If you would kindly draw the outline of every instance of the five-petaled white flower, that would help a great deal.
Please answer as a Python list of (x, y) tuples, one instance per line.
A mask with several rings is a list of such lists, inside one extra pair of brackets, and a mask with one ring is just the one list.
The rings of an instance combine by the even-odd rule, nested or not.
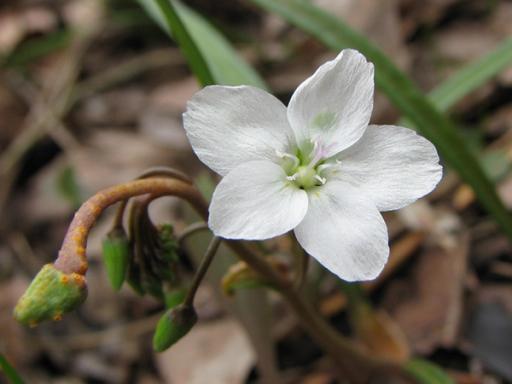
[(379, 212), (401, 208), (430, 192), (440, 180), (442, 171), (436, 149), (429, 141), (407, 128), (387, 125), (368, 125), (373, 107), (374, 69), (358, 51), (344, 49), (335, 59), (324, 64), (295, 90), (287, 109), (277, 98), (262, 90), (248, 86), (209, 86), (198, 92), (189, 102), (184, 117), (184, 126), (192, 146), (200, 160), (223, 177), (213, 195), (210, 207), (209, 226), (217, 236), (229, 239), (261, 240), (277, 236), (294, 229), (297, 240), (307, 252), (333, 273), (348, 281), (373, 279), (380, 273), (389, 255), (387, 227)]

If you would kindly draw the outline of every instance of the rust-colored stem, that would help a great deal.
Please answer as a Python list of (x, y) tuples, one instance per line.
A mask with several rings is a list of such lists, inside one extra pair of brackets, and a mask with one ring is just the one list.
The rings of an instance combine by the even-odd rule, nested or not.
[(88, 233), (102, 212), (109, 206), (117, 202), (139, 195), (150, 194), (154, 196), (171, 195), (183, 198), (191, 204), (204, 219), (208, 214), (207, 204), (197, 189), (188, 183), (180, 180), (165, 178), (148, 178), (132, 181), (102, 190), (86, 201), (75, 214), (64, 240), (54, 266), (66, 273), (76, 273), (84, 275), (88, 266), (86, 255), (86, 248)]
[[(285, 280), (259, 255), (240, 241), (227, 241), (228, 245), (238, 254), (239, 258), (267, 279), (282, 295), (297, 315), (305, 329), (333, 360), (348, 382), (357, 384), (362, 383), (377, 382), (387, 375), (397, 378), (402, 378), (401, 383), (415, 383), (412, 379), (397, 365), (368, 356), (357, 349), (348, 340), (329, 325), (312, 306), (307, 303), (296, 291), (291, 283)], [(192, 184), (179, 180), (159, 177), (137, 180), (115, 186), (99, 192), (84, 203), (76, 213), (67, 233), (55, 264), (55, 267), (67, 273), (75, 272), (83, 275), (87, 269), (87, 262), (85, 251), (88, 233), (103, 210), (114, 203), (128, 199), (135, 196), (149, 194), (154, 198), (165, 195), (170, 195), (182, 198), (191, 204), (202, 218), (207, 220), (208, 212), (208, 205), (199, 192)]]

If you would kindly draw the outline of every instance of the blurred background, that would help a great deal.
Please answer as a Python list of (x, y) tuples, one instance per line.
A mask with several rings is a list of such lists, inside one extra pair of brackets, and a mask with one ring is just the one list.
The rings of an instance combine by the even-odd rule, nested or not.
[[(233, 258), (225, 249), (210, 271), (209, 282), (201, 287), (197, 301), (200, 323), (174, 347), (160, 355), (152, 351), (151, 336), (163, 305), (150, 297), (141, 297), (125, 286), (118, 294), (109, 285), (101, 258), (101, 242), (109, 228), (114, 211), (107, 211), (89, 239), (89, 298), (80, 309), (59, 321), (28, 330), (11, 318), (14, 305), (40, 267), (54, 259), (74, 211), (88, 196), (103, 188), (129, 180), (151, 166), (168, 165), (181, 170), (197, 180), (204, 192), (212, 189), (216, 180), (193, 155), (182, 128), (181, 114), (188, 99), (200, 88), (179, 49), (135, 1), (109, 0), (1, 0), (0, 13), (0, 352), (15, 366), (28, 383), (250, 383), (265, 375), (275, 382), (319, 384), (336, 382), (330, 362), (299, 326), (297, 320), (276, 294), (263, 294), (264, 289), (246, 290), (229, 297), (219, 292), (219, 282)], [(417, 355), (443, 367), (457, 384), (512, 383), (512, 266), (510, 243), (492, 219), (483, 212), (471, 189), (446, 167), (444, 179), (432, 195), (400, 211), (385, 214), (391, 241), (391, 260), (381, 278), (363, 286), (384, 330), (372, 328), (371, 335), (355, 332), (346, 313), (346, 299), (337, 281), (312, 262), (306, 294), (325, 318), (364, 347), (387, 356)], [(371, 40), (427, 93), (461, 68), (485, 56), (512, 35), (512, 0), (311, 0), (344, 21)], [(191, 0), (186, 2), (229, 40), (244, 60), (253, 66), (276, 96), (287, 103), (294, 89), (323, 62), (337, 55), (312, 37), (246, 0)], [(508, 207), (512, 207), (512, 68), (509, 64), (472, 92), (457, 101), (449, 111)], [(172, 222), (177, 230), (184, 228), (191, 215), (176, 199), (162, 199), (150, 211), (155, 222)], [(396, 123), (401, 115), (382, 93), (377, 92), (372, 121), (379, 124)], [(286, 236), (266, 244), (276, 256), (293, 248)], [(192, 247), (206, 247), (207, 237), (194, 238)]]

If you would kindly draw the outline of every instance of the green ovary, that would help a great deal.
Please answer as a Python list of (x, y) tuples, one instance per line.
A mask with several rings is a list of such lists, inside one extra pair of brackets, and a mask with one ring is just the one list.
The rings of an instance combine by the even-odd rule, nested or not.
[(293, 182), (298, 186), (303, 189), (309, 189), (316, 186), (321, 185), (321, 181), (316, 178), (317, 174), (315, 169), (305, 166), (299, 166), (293, 176), (295, 179), (291, 181)]
[(309, 145), (304, 145), (302, 150), (297, 148), (295, 151), (295, 156), (287, 153), (281, 155), (283, 160), (281, 164), (287, 176), (287, 180), (294, 185), (305, 190), (320, 186), (326, 183), (326, 179), (321, 174), (319, 168), (324, 162), (317, 150), (318, 146), (311, 143), (306, 143)]

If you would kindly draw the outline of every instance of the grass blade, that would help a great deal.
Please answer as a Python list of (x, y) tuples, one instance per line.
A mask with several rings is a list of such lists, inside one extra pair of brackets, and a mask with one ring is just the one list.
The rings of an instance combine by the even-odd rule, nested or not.
[[(465, 66), (431, 91), (428, 95), (428, 99), (441, 111), (447, 111), (460, 100), (483, 84), (502, 70), (512, 62), (512, 38), (506, 38), (499, 46), (482, 58)], [(411, 126), (411, 122), (407, 118), (403, 118), (399, 121), (399, 125)]]
[[(267, 88), (265, 83), (253, 68), (244, 61), (233, 48), (223, 35), (218, 32), (211, 24), (200, 15), (184, 5), (174, 0), (173, 1), (174, 8), (207, 64), (215, 83), (225, 85), (252, 85), (263, 89)], [(172, 37), (172, 26), (169, 25), (154, 0), (137, 0), (155, 22), (168, 34)], [(166, 2), (170, 0), (158, 0)]]
[(376, 84), (388, 97), (394, 104), (417, 128), (423, 135), (433, 142), (446, 162), (457, 171), (462, 178), (471, 186), (482, 204), (501, 226), (507, 235), (512, 239), (512, 219), (497, 194), (493, 184), (484, 173), (478, 161), (467, 146), (452, 121), (442, 114), (413, 83), (408, 77), (404, 74), (377, 48), (362, 35), (354, 31), (342, 21), (306, 1), (300, 0), (251, 0), (256, 4), (267, 10), (278, 14), (291, 23), (314, 36), (331, 49), (338, 50), (347, 47), (355, 48), (364, 54), (368, 59), (374, 63), (376, 70)]
[(213, 76), (207, 63), (203, 55), (199, 50), (194, 40), (189, 33), (180, 16), (172, 0), (154, 0), (164, 20), (168, 27), (172, 32), (174, 38), (180, 46), (182, 51), (188, 62), (193, 72), (203, 86), (210, 85), (215, 83)]
[(438, 108), (443, 111), (447, 110), (465, 96), (483, 84), (502, 70), (512, 62), (512, 38), (507, 38), (494, 50), (482, 58), (464, 67), (441, 84), (428, 94), (428, 98)]
[(24, 381), (15, 369), (8, 361), (4, 356), (4, 355), (0, 353), (0, 371), (3, 372), (11, 384), (24, 384)]
[(419, 359), (412, 359), (404, 365), (405, 370), (408, 372), (417, 380), (419, 384), (455, 384), (453, 380), (438, 366), (428, 361)]

